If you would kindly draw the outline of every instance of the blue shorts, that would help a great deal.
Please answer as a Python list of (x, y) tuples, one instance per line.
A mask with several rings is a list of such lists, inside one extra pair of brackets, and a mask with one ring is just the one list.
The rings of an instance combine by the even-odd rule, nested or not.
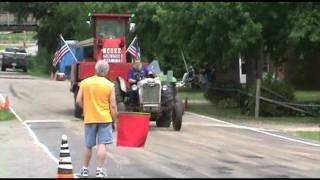
[(112, 144), (113, 140), (113, 136), (112, 131), (113, 133), (112, 127), (112, 123), (95, 123), (91, 124), (85, 124), (85, 142), (86, 146), (91, 147), (95, 146), (97, 144)]

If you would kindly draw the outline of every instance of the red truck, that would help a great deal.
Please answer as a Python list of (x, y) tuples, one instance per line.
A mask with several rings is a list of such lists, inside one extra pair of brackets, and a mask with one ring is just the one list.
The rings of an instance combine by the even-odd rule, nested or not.
[[(128, 81), (128, 72), (132, 65), (128, 60), (126, 55), (127, 45), (126, 32), (129, 30), (131, 14), (115, 14), (93, 13), (91, 17), (91, 23), (93, 31), (93, 38), (78, 42), (74, 46), (87, 49), (87, 55), (82, 59), (73, 64), (71, 68), (71, 86), (70, 91), (74, 93), (74, 103), (75, 109), (74, 114), (77, 118), (82, 116), (83, 111), (76, 103), (76, 98), (79, 88), (79, 83), (86, 78), (95, 75), (95, 65), (97, 60), (105, 60), (109, 62), (110, 68), (107, 78), (115, 83), (116, 97), (119, 111), (129, 110), (127, 102), (128, 97), (127, 92), (130, 87)], [(158, 127), (169, 127), (172, 121), (174, 130), (179, 131), (181, 127), (183, 111), (184, 111), (182, 101), (177, 97), (176, 88), (176, 83), (171, 81), (148, 78), (139, 83), (140, 106), (132, 109), (135, 111), (151, 113), (151, 120), (156, 122)], [(158, 67), (158, 72), (160, 71), (160, 67)], [(152, 63), (152, 67), (156, 64)]]

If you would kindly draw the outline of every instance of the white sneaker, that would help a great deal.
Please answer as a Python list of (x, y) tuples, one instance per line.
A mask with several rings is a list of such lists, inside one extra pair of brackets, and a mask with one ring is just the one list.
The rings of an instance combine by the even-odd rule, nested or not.
[(81, 174), (80, 172), (81, 177), (87, 178), (89, 173), (88, 169), (86, 168), (82, 168), (81, 170)]
[(105, 172), (104, 173), (104, 169), (97, 169), (96, 172), (96, 178), (105, 178), (107, 176)]

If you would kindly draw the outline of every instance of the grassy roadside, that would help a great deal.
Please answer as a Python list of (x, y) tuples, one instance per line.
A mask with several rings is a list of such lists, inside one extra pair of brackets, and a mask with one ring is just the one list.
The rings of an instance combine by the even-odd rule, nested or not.
[(320, 99), (320, 91), (306, 91), (298, 90), (295, 92), (295, 96), (298, 101), (318, 101), (319, 103)]
[[(241, 114), (240, 108), (234, 108), (230, 109), (220, 108), (214, 105), (200, 104), (190, 104), (188, 110), (192, 112), (212, 117), (230, 121), (262, 121), (273, 123), (304, 123), (309, 124), (320, 123), (319, 118), (311, 117), (260, 117), (258, 120), (254, 119), (254, 117)], [(206, 100), (204, 96), (203, 90), (187, 89), (183, 89), (178, 92), (178, 95), (183, 101), (187, 96), (189, 100)], [(296, 91), (295, 95), (296, 95), (298, 100), (303, 101), (314, 100), (318, 95), (320, 100), (320, 91)]]
[(50, 79), (50, 73), (43, 72), (43, 71), (44, 70), (33, 68), (28, 70), (28, 74), (29, 74), (36, 77), (43, 79)]
[(178, 95), (182, 101), (183, 100), (187, 97), (188, 97), (188, 100), (200, 100), (198, 101), (206, 100), (204, 96), (204, 94), (203, 90), (192, 89), (188, 88), (183, 88), (178, 91)]
[[(309, 101), (320, 102), (320, 91), (310, 91), (302, 90), (299, 90), (295, 91), (295, 96), (298, 101), (307, 102)], [(189, 100), (206, 100), (204, 96), (204, 91), (202, 90), (192, 89), (188, 88), (184, 88), (179, 90), (178, 94), (181, 99), (185, 99), (187, 96)]]
[(36, 40), (33, 38), (36, 34), (36, 32), (31, 31), (27, 31), (25, 35), (24, 32), (20, 33), (12, 33), (4, 34), (0, 34), (0, 42), (3, 43), (19, 43), (23, 41), (25, 39), (27, 43), (29, 42), (33, 42)]
[(12, 48), (17, 46), (15, 45), (10, 44), (6, 45), (0, 45), (0, 50), (4, 50), (6, 48)]
[(315, 140), (320, 142), (320, 131), (298, 131), (291, 134), (298, 136), (299, 136), (306, 139)]
[(255, 121), (264, 122), (274, 123), (289, 124), (297, 123), (310, 124), (315, 124), (320, 123), (320, 122), (319, 118), (313, 117), (261, 117), (257, 119), (256, 119), (252, 116), (248, 116), (241, 114), (241, 112), (240, 108), (226, 109), (220, 108), (216, 106), (212, 105), (198, 104), (190, 104), (188, 108), (188, 111), (204, 115), (215, 118), (217, 118), (228, 121), (237, 122)]
[[(261, 117), (256, 119), (252, 116), (248, 116), (241, 114), (241, 108), (232, 108), (228, 109), (224, 108), (220, 108), (214, 105), (210, 104), (195, 104), (189, 103), (188, 111), (207, 116), (219, 119), (226, 121), (235, 123), (248, 122), (264, 123), (273, 124), (290, 125), (297, 124), (302, 125), (300, 124), (311, 125), (320, 125), (320, 119), (317, 117)], [(320, 91), (296, 91), (295, 95), (298, 101), (308, 102), (315, 101), (320, 101)], [(178, 92), (178, 95), (183, 101), (187, 96), (189, 100), (206, 100), (204, 96), (204, 92), (200, 90), (184, 89)], [(320, 132), (298, 131), (294, 132), (291, 132), (292, 135), (301, 137), (305, 139), (315, 140), (320, 141)]]
[(2, 110), (1, 108), (0, 113), (0, 122), (3, 121), (13, 120), (16, 119), (14, 115), (14, 113), (13, 115), (10, 111)]

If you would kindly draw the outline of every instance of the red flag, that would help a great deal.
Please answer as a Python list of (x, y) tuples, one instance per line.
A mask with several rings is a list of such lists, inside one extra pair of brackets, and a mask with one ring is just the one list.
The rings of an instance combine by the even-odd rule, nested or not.
[(149, 129), (150, 118), (150, 114), (148, 113), (135, 113), (123, 112), (125, 113), (120, 113), (119, 118), (119, 123), (117, 133), (117, 146), (136, 147), (144, 147), (147, 137)]

